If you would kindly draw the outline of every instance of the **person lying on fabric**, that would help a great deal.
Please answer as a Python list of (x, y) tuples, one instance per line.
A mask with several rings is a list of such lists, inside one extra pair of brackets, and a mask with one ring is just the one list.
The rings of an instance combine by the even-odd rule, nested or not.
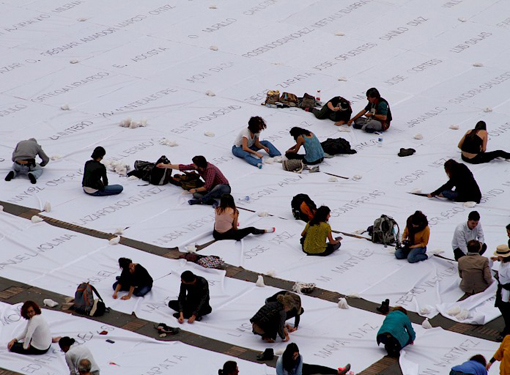
[(481, 256), (479, 253), (481, 245), (477, 240), (469, 240), (467, 247), (468, 251), (466, 256), (461, 257), (458, 261), (458, 267), (459, 275), (461, 279), (460, 288), (466, 294), (471, 295), (485, 291), (492, 283), (493, 281), (489, 264), (489, 260), (485, 257)]
[(68, 367), (70, 371), (70, 375), (79, 375), (79, 364), (81, 360), (86, 359), (90, 361), (91, 367), (89, 373), (93, 375), (99, 375), (100, 371), (98, 366), (93, 357), (91, 352), (84, 344), (80, 344), (76, 343), (75, 339), (65, 336), (58, 341), (60, 349), (65, 353), (65, 360)]
[(248, 127), (242, 130), (237, 136), (232, 149), (232, 153), (236, 156), (243, 159), (248, 163), (261, 169), (263, 165), (263, 156), (258, 151), (262, 149), (271, 157), (281, 156), (281, 154), (276, 147), (272, 145), (272, 143), (266, 140), (262, 141), (259, 139), (261, 131), (267, 128), (265, 121), (261, 117), (257, 116), (255, 117), (251, 117), (248, 123)]
[(413, 345), (416, 338), (416, 335), (410, 320), (407, 315), (407, 310), (400, 306), (392, 307), (392, 310), (386, 317), (377, 334), (376, 340), (378, 345), (381, 343), (385, 344), (385, 349), (390, 357), (397, 357), (399, 354), (401, 349), (408, 345)]
[(117, 300), (119, 291), (128, 291), (128, 294), (121, 297), (121, 300), (128, 300), (133, 296), (142, 297), (152, 290), (153, 280), (146, 269), (142, 265), (132, 262), (132, 260), (128, 258), (119, 258), (118, 262), (119, 266), (122, 270), (120, 277), (117, 277), (117, 281), (112, 286), (114, 290), (113, 298)]
[(455, 230), (452, 241), (452, 246), (455, 258), (458, 261), (462, 257), (466, 255), (468, 251), (467, 247), (467, 243), (472, 240), (477, 240), (480, 244), (479, 254), (482, 255), (486, 251), (487, 247), (485, 243), (484, 233), (480, 222), (480, 215), (476, 210), (469, 213), (467, 222), (464, 222), (458, 225)]
[(233, 239), (238, 241), (250, 234), (259, 235), (270, 232), (274, 232), (276, 228), (268, 229), (258, 229), (254, 227), (238, 228), (238, 220), (239, 212), (236, 207), (234, 199), (231, 194), (224, 194), (221, 198), (219, 206), (215, 208), (215, 220), (213, 234), (214, 239), (217, 240)]
[(286, 320), (287, 312), (291, 310), (294, 306), (294, 298), (288, 295), (278, 295), (275, 302), (271, 302), (264, 304), (250, 320), (252, 324), (252, 330), (254, 334), (262, 336), (263, 340), (268, 343), (273, 343), (276, 338), (277, 333), (284, 342), (289, 341), (289, 334), (285, 324)]
[(189, 271), (184, 271), (181, 275), (181, 279), (180, 292), (177, 300), (173, 300), (168, 303), (169, 307), (177, 312), (172, 315), (178, 319), (179, 323), (184, 323), (185, 318), (191, 325), (195, 321), (201, 321), (202, 317), (212, 312), (212, 308), (209, 304), (210, 298), (208, 281), (204, 278), (196, 275)]
[(190, 189), (189, 192), (193, 194), (194, 198), (188, 201), (189, 205), (202, 204), (213, 205), (224, 194), (231, 194), (231, 189), (229, 182), (217, 167), (207, 162), (206, 157), (199, 155), (193, 157), (192, 160), (193, 164), (188, 165), (178, 164), (168, 164), (160, 163), (156, 165), (159, 168), (168, 168), (182, 171), (191, 170), (196, 170), (205, 182), (204, 186), (194, 189)]
[(485, 121), (480, 121), (476, 124), (475, 128), (467, 131), (460, 141), (458, 145), (462, 152), (462, 160), (472, 164), (480, 164), (489, 162), (496, 158), (500, 157), (506, 159), (510, 159), (510, 153), (500, 150), (490, 152), (486, 152), (486, 150), (488, 139), (488, 135)]
[(357, 129), (362, 129), (363, 131), (371, 133), (385, 131), (389, 128), (392, 120), (392, 116), (388, 101), (381, 97), (379, 91), (375, 88), (370, 88), (366, 93), (368, 103), (365, 108), (348, 121), (346, 124), (350, 126), (354, 123), (353, 127)]
[(283, 354), (278, 358), (276, 366), (276, 375), (304, 375), (325, 374), (343, 375), (348, 373), (352, 366), (349, 364), (342, 368), (334, 369), (323, 366), (307, 364), (303, 362), (303, 357), (299, 352), (298, 346), (294, 343), (287, 344), (287, 346)]
[(275, 302), (278, 300), (278, 296), (282, 295), (286, 296), (290, 296), (293, 300), (293, 304), (292, 309), (286, 312), (286, 321), (294, 317), (294, 327), (290, 327), (290, 325), (286, 325), (288, 332), (293, 332), (297, 330), (300, 322), (300, 316), (305, 312), (301, 305), (301, 298), (295, 293), (287, 291), (281, 291), (276, 293), (272, 296), (267, 298), (265, 301), (266, 304)]
[(82, 185), (84, 192), (89, 195), (96, 196), (107, 196), (120, 194), (123, 190), (122, 186), (117, 184), (109, 185), (105, 167), (101, 162), (106, 153), (105, 149), (99, 145), (94, 150), (91, 156), (91, 159), (85, 163)]
[(301, 235), (302, 237), (300, 241), (301, 242), (303, 251), (308, 255), (325, 256), (329, 255), (340, 248), (341, 244), (340, 239), (333, 238), (331, 228), (328, 222), (330, 216), (330, 209), (326, 206), (320, 206), (317, 210), (313, 218), (306, 226)]
[(487, 363), (485, 358), (482, 354), (478, 354), (473, 356), (467, 361), (460, 365), (454, 366), (450, 371), (449, 375), (487, 375), (487, 368), (486, 370)]
[[(10, 171), (5, 177), (5, 181), (9, 181), (16, 177), (19, 174), (26, 174), (32, 184), (36, 184), (38, 178), (42, 175), (43, 171), (42, 167), (48, 164), (50, 160), (41, 147), (37, 142), (35, 138), (30, 138), (30, 139), (18, 142), (13, 152), (12, 157), (13, 164)], [(42, 163), (37, 164), (35, 159), (36, 155), (40, 157)]]
[(437, 196), (446, 198), (453, 201), (462, 202), (473, 201), (479, 204), (482, 196), (480, 189), (471, 172), (467, 166), (452, 159), (448, 159), (444, 164), (445, 172), (449, 178), (449, 181), (428, 195), (429, 198)]
[[(303, 160), (304, 164), (313, 165), (321, 163), (324, 159), (324, 152), (320, 143), (316, 136), (311, 132), (305, 129), (297, 127), (293, 127), (289, 132), (296, 142), (296, 144), (287, 150), (285, 156), (289, 159), (298, 159)], [(305, 150), (305, 154), (297, 154), (302, 145)]]
[(336, 96), (328, 101), (321, 109), (313, 109), (313, 113), (317, 119), (329, 119), (335, 122), (334, 124), (338, 126), (345, 124), (349, 121), (352, 114), (352, 110), (350, 102), (344, 98), (340, 96)]
[(396, 249), (395, 256), (398, 259), (407, 259), (409, 263), (414, 263), (426, 260), (428, 257), (426, 254), (426, 247), (428, 243), (430, 235), (430, 230), (427, 218), (421, 211), (416, 211), (413, 215), (409, 216), (402, 237), (403, 247)]

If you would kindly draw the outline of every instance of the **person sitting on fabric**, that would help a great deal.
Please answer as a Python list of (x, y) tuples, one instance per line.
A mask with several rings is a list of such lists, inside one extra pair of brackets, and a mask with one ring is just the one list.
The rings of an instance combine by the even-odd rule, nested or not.
[(287, 312), (291, 310), (294, 306), (294, 298), (289, 295), (278, 295), (275, 302), (270, 302), (263, 305), (251, 319), (253, 333), (257, 335), (261, 335), (263, 340), (268, 343), (274, 343), (277, 333), (284, 342), (289, 341), (289, 334), (286, 326)]
[(402, 237), (403, 247), (399, 248), (395, 251), (395, 257), (398, 259), (407, 259), (409, 263), (414, 263), (426, 260), (428, 257), (426, 254), (426, 247), (428, 243), (430, 235), (430, 230), (427, 218), (421, 211), (416, 211), (413, 215), (409, 216)]
[[(331, 227), (328, 222), (331, 215), (330, 210), (327, 206), (320, 206), (312, 219), (308, 222), (304, 230), (301, 234), (302, 237), (300, 241), (301, 242), (303, 251), (308, 255), (326, 256), (332, 254), (334, 251), (339, 249), (341, 245), (340, 241), (341, 237), (333, 238), (332, 235)], [(329, 239), (329, 243), (325, 242)]]
[(321, 109), (314, 109), (313, 113), (317, 119), (329, 119), (335, 122), (334, 124), (338, 126), (345, 124), (349, 121), (352, 114), (352, 110), (350, 102), (344, 98), (340, 96), (336, 96), (328, 101)]
[(189, 271), (184, 271), (181, 275), (181, 282), (178, 300), (173, 300), (168, 303), (169, 307), (177, 312), (172, 315), (178, 319), (179, 323), (184, 323), (185, 318), (191, 325), (195, 321), (201, 321), (203, 316), (211, 313), (212, 309), (209, 303), (210, 299), (208, 282), (205, 278), (196, 275)]
[(10, 352), (21, 354), (31, 355), (33, 354), (38, 355), (45, 354), (50, 348), (53, 340), (46, 320), (42, 317), (40, 307), (34, 301), (26, 301), (21, 308), (21, 316), (28, 321), (26, 326), (22, 334), (18, 336), (21, 339), (15, 338), (8, 343), (7, 347)]
[[(498, 246), (491, 260), (500, 262), (500, 266), (498, 270), (498, 273), (496, 278), (498, 282), (498, 288), (496, 294), (496, 298), (495, 305), (500, 311), (506, 325), (500, 335), (500, 339), (510, 334), (510, 246), (503, 244)], [(510, 372), (510, 360), (507, 367)], [(510, 355), (509, 351), (507, 355)]]
[(379, 91), (375, 88), (370, 88), (366, 93), (366, 95), (368, 102), (367, 106), (347, 122), (350, 127), (352, 123), (354, 123), (353, 127), (357, 129), (361, 129), (366, 132), (371, 133), (385, 131), (389, 128), (392, 120), (392, 116), (388, 101), (381, 97)]
[(467, 246), (468, 252), (466, 256), (461, 257), (458, 261), (458, 265), (459, 275), (461, 279), (460, 288), (466, 294), (471, 295), (485, 291), (493, 282), (489, 261), (486, 257), (482, 257), (479, 253), (481, 243), (476, 240), (470, 240)]
[[(324, 152), (320, 143), (316, 136), (311, 132), (305, 129), (297, 127), (292, 127), (289, 133), (297, 143), (285, 152), (288, 159), (298, 159), (303, 160), (304, 163), (310, 165), (315, 165), (321, 163), (324, 159)], [(297, 154), (301, 147), (304, 146), (305, 154)]]
[(61, 350), (65, 353), (65, 360), (68, 367), (70, 371), (70, 375), (79, 375), (79, 364), (82, 359), (89, 359), (91, 366), (89, 373), (96, 375), (100, 374), (99, 368), (93, 357), (91, 352), (85, 345), (81, 344), (76, 344), (75, 339), (66, 336), (61, 338), (58, 342)]
[(399, 355), (401, 349), (410, 344), (412, 345), (416, 339), (416, 335), (410, 320), (407, 315), (407, 310), (401, 306), (392, 307), (392, 310), (386, 317), (377, 334), (377, 345), (381, 343), (385, 344), (385, 349), (390, 357), (395, 357)]
[(248, 127), (242, 130), (237, 136), (232, 149), (232, 153), (236, 156), (243, 159), (248, 163), (261, 169), (263, 165), (263, 156), (258, 151), (262, 148), (271, 157), (281, 156), (280, 151), (267, 140), (261, 141), (259, 139), (261, 131), (267, 128), (265, 121), (261, 117), (257, 116), (255, 117), (251, 117), (248, 123)]
[(449, 375), (487, 375), (487, 368), (486, 370), (487, 363), (485, 358), (482, 354), (478, 354), (473, 356), (467, 361), (460, 365), (454, 366), (450, 371)]
[(234, 361), (229, 361), (225, 362), (222, 369), (218, 370), (218, 375), (237, 375), (239, 374), (239, 370), (236, 362)]
[(476, 125), (474, 129), (468, 130), (460, 141), (458, 145), (462, 152), (462, 160), (472, 164), (480, 164), (489, 162), (496, 158), (500, 157), (506, 159), (510, 159), (510, 153), (500, 150), (490, 152), (486, 152), (486, 150), (488, 139), (488, 135), (485, 121), (479, 121)]
[(276, 375), (303, 375), (326, 374), (343, 375), (348, 373), (352, 366), (349, 364), (342, 368), (334, 369), (323, 366), (307, 364), (303, 362), (303, 358), (296, 343), (289, 343), (287, 346), (283, 354), (278, 359), (276, 365)]
[(295, 293), (287, 291), (281, 291), (276, 293), (272, 296), (267, 298), (265, 301), (266, 304), (270, 303), (277, 302), (279, 295), (287, 295), (293, 298), (293, 304), (291, 310), (286, 312), (286, 321), (294, 317), (294, 327), (290, 327), (290, 325), (285, 325), (289, 333), (293, 332), (297, 330), (300, 322), (300, 316), (305, 312), (301, 305), (301, 298)]
[(452, 241), (452, 247), (454, 252), (455, 260), (458, 260), (467, 254), (467, 243), (471, 240), (477, 240), (480, 244), (479, 254), (482, 255), (486, 251), (487, 247), (485, 243), (484, 233), (480, 222), (480, 215), (476, 210), (469, 213), (467, 222), (464, 222), (458, 225), (455, 230)]
[(480, 189), (471, 172), (466, 165), (459, 163), (452, 159), (448, 159), (444, 164), (445, 172), (449, 178), (449, 181), (428, 195), (429, 198), (437, 196), (446, 198), (453, 201), (462, 202), (473, 201), (479, 204), (482, 196)]
[(188, 165), (178, 164), (166, 164), (162, 163), (155, 165), (159, 168), (168, 168), (182, 171), (191, 170), (196, 170), (205, 181), (205, 185), (201, 187), (189, 190), (189, 192), (193, 194), (194, 199), (188, 201), (189, 205), (202, 204), (212, 205), (216, 203), (216, 199), (218, 199), (224, 194), (231, 194), (231, 189), (229, 182), (217, 167), (207, 162), (206, 157), (199, 155), (192, 158), (193, 164)]
[(510, 374), (510, 335), (506, 335), (502, 341), (499, 347), (487, 365), (486, 369), (489, 371), (492, 365), (496, 360), (501, 362), (499, 367), (500, 375), (506, 375)]
[[(42, 175), (43, 171), (42, 167), (48, 164), (50, 160), (41, 147), (37, 142), (35, 138), (30, 138), (30, 139), (19, 142), (13, 152), (12, 157), (13, 164), (10, 172), (5, 176), (5, 181), (9, 181), (16, 177), (19, 174), (26, 174), (32, 184), (36, 184), (38, 178)], [(39, 156), (42, 161), (40, 164), (36, 164), (35, 156)]]
[(224, 194), (221, 198), (219, 206), (215, 208), (215, 220), (213, 234), (214, 239), (217, 240), (233, 239), (238, 241), (250, 234), (258, 235), (270, 232), (274, 232), (276, 228), (268, 229), (258, 229), (254, 227), (238, 228), (238, 220), (239, 212), (236, 207), (234, 199), (231, 194)]
[(153, 280), (146, 269), (142, 265), (132, 262), (132, 260), (128, 258), (119, 258), (118, 262), (120, 267), (122, 270), (120, 277), (117, 277), (117, 281), (113, 285), (114, 292), (112, 297), (117, 300), (119, 291), (128, 291), (128, 294), (121, 297), (121, 300), (128, 300), (133, 296), (142, 297), (152, 290)]
[(123, 188), (120, 184), (109, 185), (105, 167), (101, 162), (106, 153), (105, 149), (99, 145), (94, 150), (91, 156), (91, 159), (85, 163), (82, 185), (84, 192), (89, 195), (96, 196), (107, 196), (120, 194), (123, 190)]

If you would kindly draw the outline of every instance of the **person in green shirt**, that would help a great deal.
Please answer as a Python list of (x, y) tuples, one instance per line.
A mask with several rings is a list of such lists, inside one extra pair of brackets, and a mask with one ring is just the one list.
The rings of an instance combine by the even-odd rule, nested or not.
[(328, 222), (331, 210), (326, 206), (321, 206), (307, 225), (301, 235), (302, 236), (301, 241), (303, 251), (308, 255), (326, 256), (332, 253), (336, 250), (340, 248), (341, 244), (340, 241), (342, 237), (333, 238), (331, 228)]

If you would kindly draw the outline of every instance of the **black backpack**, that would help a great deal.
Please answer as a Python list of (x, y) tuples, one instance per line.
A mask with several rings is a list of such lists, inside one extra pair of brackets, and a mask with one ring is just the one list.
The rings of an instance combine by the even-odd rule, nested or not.
[(321, 144), (324, 152), (330, 155), (345, 154), (354, 154), (358, 151), (351, 149), (350, 143), (346, 140), (342, 138), (333, 139), (329, 137), (327, 140), (322, 142)]
[(400, 239), (399, 241), (400, 234), (400, 230), (397, 222), (391, 217), (383, 214), (380, 218), (377, 218), (374, 222), (373, 226), (367, 227), (368, 234), (371, 236), (372, 242), (387, 245), (393, 245), (400, 246)]
[(149, 162), (140, 160), (136, 160), (134, 164), (134, 170), (129, 172), (127, 176), (136, 176), (142, 180), (154, 185), (164, 185), (168, 183), (171, 179), (172, 169), (166, 168), (157, 168), (156, 165), (160, 163), (170, 164), (169, 159), (163, 155), (154, 163)]
[(312, 212), (317, 210), (317, 206), (310, 197), (306, 194), (301, 193), (294, 196), (291, 202), (291, 206), (293, 215), (296, 220), (301, 220), (307, 222), (310, 220), (308, 216), (301, 211), (301, 205), (304, 201), (309, 208)]

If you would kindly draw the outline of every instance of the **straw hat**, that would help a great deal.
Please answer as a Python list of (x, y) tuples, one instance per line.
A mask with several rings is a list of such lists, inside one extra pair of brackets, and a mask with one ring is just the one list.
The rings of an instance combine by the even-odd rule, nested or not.
[(501, 257), (509, 257), (510, 255), (510, 249), (508, 245), (507, 244), (503, 244), (498, 246), (496, 252), (494, 252), (494, 256)]

